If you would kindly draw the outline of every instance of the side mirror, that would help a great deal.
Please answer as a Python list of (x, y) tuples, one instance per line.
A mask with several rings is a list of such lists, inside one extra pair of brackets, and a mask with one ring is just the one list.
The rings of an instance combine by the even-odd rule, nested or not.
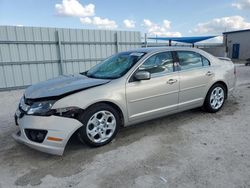
[(139, 81), (142, 80), (149, 80), (151, 78), (151, 74), (147, 71), (139, 71), (135, 73), (134, 78)]

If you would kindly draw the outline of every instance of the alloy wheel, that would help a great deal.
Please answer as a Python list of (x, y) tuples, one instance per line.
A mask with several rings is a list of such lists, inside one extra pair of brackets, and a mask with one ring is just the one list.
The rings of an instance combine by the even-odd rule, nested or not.
[(110, 112), (106, 110), (101, 110), (103, 111), (99, 111), (92, 115), (90, 119), (88, 121), (86, 128), (86, 132), (88, 137), (92, 142), (97, 143), (102, 143), (108, 140), (108, 139), (112, 137), (116, 128), (116, 120), (114, 115)]
[(224, 100), (224, 92), (223, 88), (219, 87), (215, 87), (212, 91), (210, 97), (210, 104), (212, 108), (216, 110), (220, 108), (223, 104)]

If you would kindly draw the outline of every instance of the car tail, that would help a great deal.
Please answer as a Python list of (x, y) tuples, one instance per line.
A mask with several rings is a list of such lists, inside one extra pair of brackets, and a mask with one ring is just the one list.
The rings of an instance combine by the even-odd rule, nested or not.
[(226, 67), (229, 67), (229, 72), (228, 77), (227, 81), (228, 79), (229, 84), (231, 87), (235, 87), (236, 83), (236, 67), (232, 60), (230, 58), (224, 57), (217, 57), (218, 59), (226, 65), (229, 65)]

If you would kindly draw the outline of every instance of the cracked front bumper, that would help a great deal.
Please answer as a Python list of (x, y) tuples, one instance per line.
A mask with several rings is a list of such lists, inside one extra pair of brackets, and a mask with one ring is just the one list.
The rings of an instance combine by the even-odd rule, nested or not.
[[(74, 132), (82, 126), (82, 125), (78, 120), (74, 119), (56, 116), (41, 116), (25, 115), (21, 118), (17, 118), (16, 121), (19, 125), (20, 130), (12, 135), (14, 139), (18, 142), (22, 143), (34, 149), (47, 153), (57, 155), (62, 155), (64, 151), (66, 145), (68, 141)], [(25, 132), (25, 129), (41, 130), (45, 130), (48, 132), (47, 133), (42, 143), (40, 143), (33, 141), (29, 139)], [(56, 140), (51, 140), (47, 139), (50, 137), (55, 138), (60, 138), (60, 141)]]

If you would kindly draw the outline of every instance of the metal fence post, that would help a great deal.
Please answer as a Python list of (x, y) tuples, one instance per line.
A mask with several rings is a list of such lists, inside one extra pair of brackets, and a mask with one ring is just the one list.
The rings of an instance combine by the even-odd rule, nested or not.
[(58, 69), (59, 67), (59, 75), (62, 75), (63, 73), (63, 67), (62, 69), (63, 60), (61, 50), (62, 50), (61, 47), (61, 42), (60, 35), (58, 30), (56, 30), (57, 40), (58, 44), (58, 48), (59, 60)]
[(147, 48), (147, 33), (145, 33), (145, 46), (143, 47)]
[(115, 37), (116, 47), (116, 51), (118, 54), (119, 50), (119, 42), (118, 35), (117, 31)]

